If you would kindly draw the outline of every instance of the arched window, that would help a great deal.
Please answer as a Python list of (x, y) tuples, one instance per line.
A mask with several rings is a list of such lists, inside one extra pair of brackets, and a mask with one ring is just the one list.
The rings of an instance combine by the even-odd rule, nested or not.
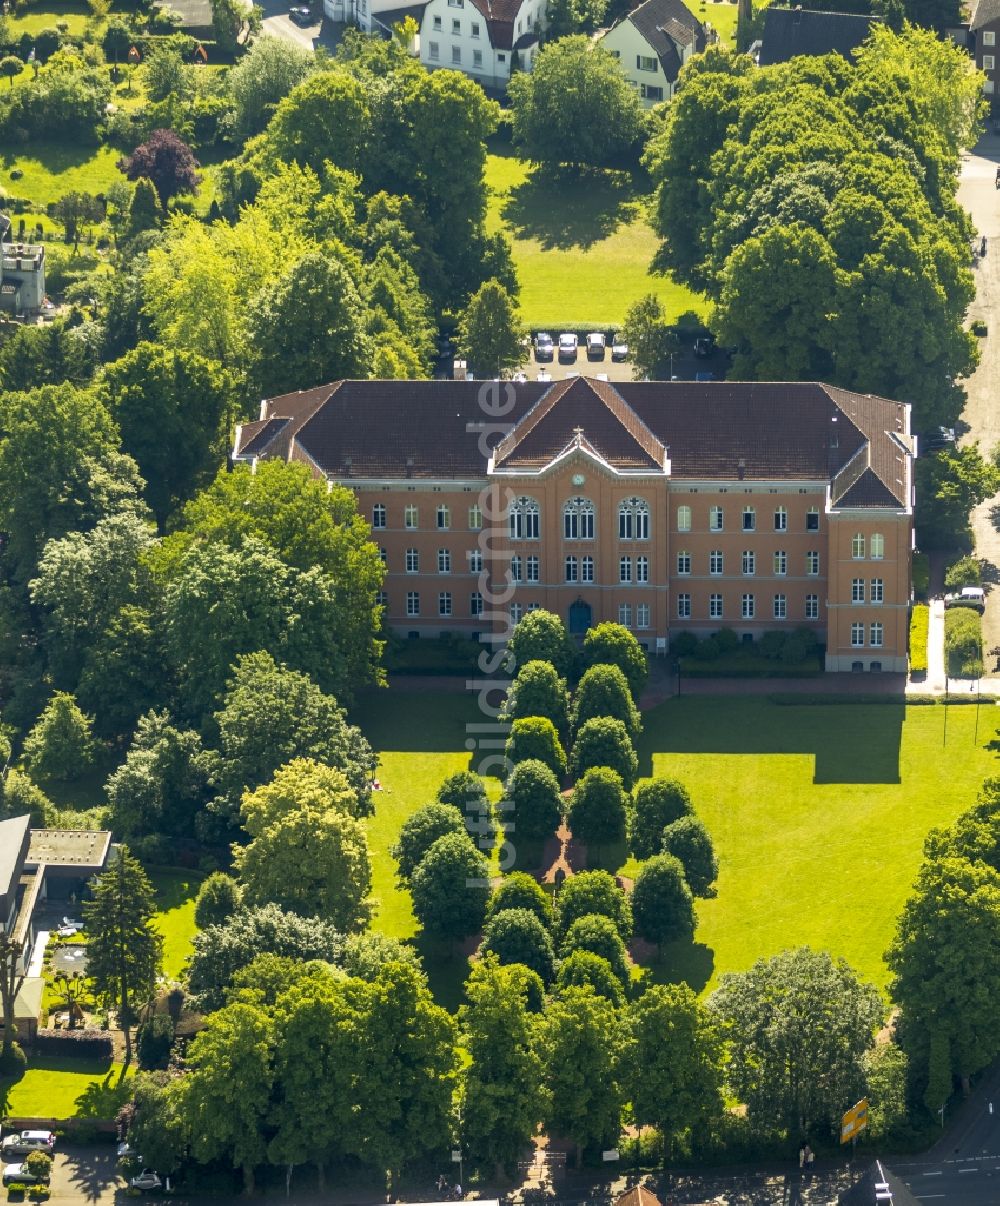
[(632, 497), (622, 501), (619, 505), (619, 538), (623, 540), (649, 540), (649, 507), (644, 499), (637, 497)]
[(564, 539), (581, 540), (590, 540), (594, 538), (595, 526), (595, 515), (594, 506), (591, 500), (581, 497), (576, 497), (568, 501), (564, 507)]
[(510, 531), (510, 538), (517, 540), (526, 539), (537, 540), (540, 536), (540, 508), (536, 500), (525, 495), (516, 499), (511, 505), (509, 513)]

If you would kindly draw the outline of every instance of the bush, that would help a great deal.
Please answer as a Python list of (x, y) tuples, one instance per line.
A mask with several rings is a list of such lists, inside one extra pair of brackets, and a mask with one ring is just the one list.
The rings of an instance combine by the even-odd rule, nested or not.
[(619, 666), (598, 664), (591, 667), (584, 673), (574, 693), (571, 720), (573, 730), (578, 731), (588, 720), (604, 717), (620, 720), (626, 727), (630, 736), (634, 739), (641, 733), (642, 727), (639, 711), (634, 702), (627, 679)]
[(692, 656), (699, 661), (706, 662), (714, 660), (718, 657), (720, 652), (718, 644), (714, 637), (709, 637), (701, 641), (697, 642), (692, 651)]
[(662, 852), (675, 856), (681, 862), (688, 885), (694, 895), (704, 897), (712, 895), (712, 887), (718, 875), (718, 864), (710, 834), (702, 821), (694, 816), (686, 816), (665, 827), (662, 836)]
[(672, 637), (670, 643), (670, 651), (678, 658), (692, 656), (699, 644), (698, 638), (692, 632), (682, 631)]
[(663, 832), (665, 827), (691, 814), (693, 810), (689, 793), (682, 783), (677, 780), (662, 777), (642, 780), (635, 788), (634, 811), (630, 837), (632, 852), (638, 859), (646, 859), (660, 852)]
[(24, 1162), (27, 1170), (32, 1176), (45, 1181), (50, 1177), (52, 1165), (52, 1158), (47, 1153), (40, 1151), (33, 1151), (26, 1156)]
[(969, 608), (957, 607), (946, 611), (944, 644), (949, 677), (978, 678), (983, 675), (982, 645), (982, 621), (978, 613)]
[(14, 1080), (19, 1079), (24, 1073), (27, 1063), (27, 1058), (22, 1048), (17, 1042), (13, 1042), (6, 1055), (0, 1055), (0, 1078)]
[(205, 929), (208, 925), (225, 923), (237, 910), (240, 902), (240, 891), (236, 880), (230, 875), (217, 871), (212, 874), (202, 883), (197, 896), (194, 913), (195, 923), (199, 929)]
[(560, 825), (563, 814), (563, 805), (559, 782), (552, 770), (543, 762), (537, 759), (527, 759), (516, 765), (505, 787), (503, 817), (506, 828), (516, 835), (537, 840), (548, 838)]
[(167, 1068), (175, 1032), (174, 1022), (168, 1015), (154, 1014), (139, 1026), (136, 1033), (137, 1054), (140, 1067), (147, 1070)]
[(79, 1030), (55, 1031), (38, 1030), (33, 1046), (33, 1053), (38, 1056), (51, 1056), (59, 1058), (112, 1060), (114, 1052), (112, 1036), (105, 1032), (91, 1029)]
[(549, 984), (555, 973), (555, 954), (551, 936), (536, 914), (528, 909), (516, 908), (499, 911), (490, 918), (484, 929), (483, 942), (480, 948), (480, 958), (493, 952), (502, 964), (522, 964), (538, 974), (545, 984)]
[(988, 332), (988, 327), (986, 322), (981, 319), (974, 319), (970, 326), (971, 333), (978, 337), (985, 337)]
[(734, 653), (739, 647), (741, 642), (735, 631), (730, 628), (724, 628), (712, 635), (720, 654), (724, 656)]
[(588, 630), (584, 638), (582, 653), (585, 664), (589, 667), (597, 665), (617, 665), (624, 674), (636, 704), (647, 682), (649, 670), (647, 655), (633, 634), (621, 624), (604, 622)]
[(967, 586), (980, 586), (982, 581), (982, 566), (980, 561), (972, 556), (962, 556), (949, 566), (944, 575), (944, 585), (948, 590), (957, 591)]
[(910, 671), (912, 675), (925, 674), (928, 667), (927, 652), (929, 621), (929, 607), (925, 604), (915, 604), (911, 611), (909, 631), (909, 655)]
[(615, 925), (624, 943), (631, 941), (633, 924), (631, 907), (628, 897), (608, 872), (601, 870), (594, 870), (580, 873), (566, 880), (560, 891), (557, 904), (558, 910), (558, 924), (560, 935), (564, 936), (575, 921), (581, 917), (597, 915), (608, 917)]

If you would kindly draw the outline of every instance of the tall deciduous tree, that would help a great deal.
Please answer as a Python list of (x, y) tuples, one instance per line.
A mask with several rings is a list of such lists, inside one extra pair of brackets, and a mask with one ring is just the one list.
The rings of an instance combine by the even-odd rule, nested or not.
[(606, 960), (624, 987), (629, 981), (627, 949), (612, 918), (596, 914), (590, 914), (576, 919), (569, 927), (560, 946), (560, 957), (564, 959), (579, 950), (588, 951)]
[(131, 155), (120, 160), (118, 166), (128, 179), (134, 181), (145, 178), (151, 181), (156, 189), (161, 206), (165, 209), (170, 198), (181, 193), (195, 192), (202, 178), (196, 173), (199, 165), (190, 148), (173, 130), (153, 130), (146, 141), (138, 146)]
[(569, 680), (573, 677), (577, 661), (577, 651), (565, 625), (559, 616), (543, 609), (538, 609), (526, 613), (516, 625), (508, 647), (515, 670), (535, 660), (551, 663), (560, 678)]
[(711, 837), (705, 824), (696, 817), (688, 816), (673, 822), (664, 829), (662, 839), (663, 853), (674, 856), (682, 863), (685, 878), (693, 894), (704, 897), (713, 894), (713, 885), (718, 875), (718, 865)]
[(672, 357), (680, 352), (680, 342), (673, 328), (668, 324), (666, 314), (658, 297), (654, 294), (647, 294), (631, 305), (626, 313), (622, 329), (627, 345), (635, 379), (670, 379)]
[(488, 863), (467, 835), (455, 833), (443, 836), (435, 841), (414, 871), (411, 880), (414, 912), (428, 934), (445, 940), (456, 941), (475, 933), (482, 927), (490, 891)]
[(613, 922), (623, 941), (627, 943), (631, 940), (633, 927), (632, 909), (628, 897), (608, 872), (600, 870), (582, 872), (567, 879), (559, 891), (557, 916), (559, 933), (563, 937), (576, 919), (589, 915), (599, 915), (607, 917)]
[(523, 342), (525, 334), (514, 299), (497, 280), (488, 280), (483, 283), (470, 299), (458, 320), (458, 348), (479, 376), (490, 378), (495, 376), (505, 378), (521, 363), (526, 354)]
[(576, 733), (570, 761), (571, 769), (576, 776), (584, 776), (591, 768), (610, 768), (619, 775), (626, 790), (630, 791), (634, 784), (638, 768), (638, 760), (627, 727), (621, 720), (606, 716), (599, 716), (586, 720)]
[(623, 625), (611, 622), (603, 622), (588, 630), (584, 637), (582, 652), (584, 665), (588, 667), (599, 665), (615, 665), (621, 670), (627, 681), (634, 700), (637, 705), (648, 678), (649, 668), (647, 655), (635, 636)]
[(536, 840), (547, 838), (558, 828), (563, 816), (563, 806), (559, 782), (555, 774), (545, 762), (532, 757), (517, 763), (506, 785), (504, 799), (507, 805), (501, 814), (508, 834)]
[(132, 1030), (140, 1009), (152, 998), (162, 965), (162, 936), (154, 929), (155, 900), (151, 882), (138, 861), (123, 844), (118, 849), (107, 869), (93, 881), (91, 898), (83, 906), (89, 941), (87, 970), (98, 994), (107, 999), (115, 1011), (125, 1042), (125, 1067), (132, 1059)]
[(663, 830), (670, 825), (693, 812), (689, 792), (678, 780), (659, 777), (640, 781), (636, 786), (634, 801), (634, 814), (630, 837), (632, 850), (637, 858), (644, 859), (661, 852)]
[(23, 942), (18, 940), (10, 933), (5, 930), (0, 934), (0, 1009), (2, 1013), (3, 1028), (2, 1047), (0, 1051), (0, 1064), (7, 1069), (12, 1058), (16, 1053), (14, 1046), (17, 1030), (15, 1018), (15, 1005), (26, 975), (27, 966), (23, 958)]
[(627, 679), (618, 665), (591, 665), (581, 678), (574, 693), (572, 711), (572, 723), (574, 731), (578, 731), (589, 720), (601, 717), (609, 717), (622, 722), (634, 741), (642, 731), (641, 717), (632, 697)]
[(547, 985), (552, 980), (555, 970), (555, 954), (551, 936), (543, 923), (535, 912), (525, 908), (508, 908), (492, 914), (486, 924), (480, 951), (482, 955), (493, 954), (503, 964), (523, 964), (538, 974)]
[(511, 721), (529, 716), (541, 716), (550, 719), (560, 734), (566, 734), (568, 726), (566, 683), (550, 661), (534, 660), (519, 665), (515, 678), (509, 690), (503, 711), (504, 718)]
[(554, 912), (551, 897), (534, 877), (524, 872), (517, 871), (505, 876), (494, 890), (489, 900), (487, 914), (488, 920), (503, 910), (516, 909), (525, 909), (533, 913), (547, 931), (551, 931), (554, 919)]
[(506, 759), (514, 767), (528, 759), (540, 761), (555, 775), (561, 777), (566, 772), (566, 758), (554, 725), (547, 717), (526, 717), (513, 721), (505, 749)]
[(635, 879), (632, 901), (636, 930), (639, 936), (656, 945), (675, 940), (690, 939), (693, 935), (695, 924), (692, 892), (685, 878), (683, 865), (679, 859), (668, 853), (653, 857), (642, 865)]
[(275, 106), (303, 79), (315, 68), (315, 56), (308, 50), (279, 37), (266, 36), (255, 39), (248, 53), (238, 60), (226, 77), (227, 89), (234, 102), (237, 132), (243, 139), (259, 133), (266, 127)]
[(567, 819), (575, 837), (586, 843), (601, 845), (623, 841), (627, 828), (628, 810), (627, 797), (620, 775), (613, 769), (598, 766), (588, 770), (576, 784), (570, 802)]
[(404, 821), (396, 843), (392, 849), (393, 857), (397, 860), (399, 878), (408, 881), (426, 854), (438, 839), (449, 834), (468, 836), (465, 820), (455, 806), (439, 803), (432, 803), (417, 810)]
[(1000, 487), (1000, 472), (979, 453), (978, 443), (919, 457), (916, 463), (916, 499), (915, 520), (921, 547), (938, 548), (971, 547), (972, 540), (969, 519), (972, 509), (992, 496)]

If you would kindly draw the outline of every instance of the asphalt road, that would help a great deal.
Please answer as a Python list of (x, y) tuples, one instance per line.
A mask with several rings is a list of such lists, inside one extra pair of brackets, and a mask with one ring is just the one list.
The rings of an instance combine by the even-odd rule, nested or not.
[[(332, 52), (340, 41), (343, 25), (336, 25), (325, 18), (316, 21), (308, 26), (299, 26), (288, 17), (288, 10), (297, 0), (258, 0), (264, 12), (263, 29), (269, 35), (281, 38), (308, 50), (315, 50), (322, 46)], [(307, 0), (298, 0), (303, 4)]]

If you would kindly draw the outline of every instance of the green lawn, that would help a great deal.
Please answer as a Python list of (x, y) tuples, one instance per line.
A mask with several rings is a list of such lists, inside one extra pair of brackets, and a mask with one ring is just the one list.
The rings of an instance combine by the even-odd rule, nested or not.
[[(105, 192), (109, 186), (123, 177), (115, 166), (122, 153), (110, 147), (77, 146), (37, 142), (21, 148), (4, 150), (0, 157), (0, 188), (15, 196), (26, 198), (38, 209), (44, 211), (46, 205), (73, 191), (95, 194)], [(10, 177), (11, 169), (21, 169), (23, 177), (14, 181)]]
[(106, 1061), (85, 1059), (69, 1060), (38, 1059), (33, 1061), (21, 1079), (11, 1086), (8, 1082), (0, 1082), (0, 1113), (16, 1116), (64, 1119), (77, 1116), (112, 1120), (128, 1098), (128, 1083), (119, 1086), (120, 1065), (109, 1065)]
[(727, 0), (720, 0), (716, 3), (711, 0), (702, 0), (691, 8), (694, 13), (702, 22), (708, 22), (719, 33), (722, 43), (731, 48), (735, 48), (738, 5)]
[(77, 36), (83, 33), (91, 14), (87, 5), (76, 0), (47, 0), (43, 5), (27, 7), (18, 15), (8, 18), (9, 29), (12, 37), (18, 37), (23, 33), (37, 34), (44, 29), (55, 29), (58, 23), (66, 23), (70, 36)]
[[(943, 747), (945, 708), (886, 705), (778, 706), (757, 698), (694, 697), (671, 701), (644, 715), (645, 732), (639, 747), (641, 772), (677, 776), (688, 786), (698, 812), (712, 831), (721, 865), (717, 898), (700, 902), (696, 944), (669, 952), (664, 963), (649, 969), (654, 978), (686, 977), (699, 990), (715, 985), (719, 973), (746, 968), (754, 959), (803, 942), (844, 956), (862, 974), (884, 988), (888, 977), (882, 957), (919, 866), (924, 838), (933, 825), (946, 824), (972, 802), (983, 779), (997, 772), (996, 754), (987, 747), (997, 734), (994, 711), (984, 704), (974, 744), (975, 707), (947, 708), (947, 747)], [(376, 797), (376, 815), (369, 825), (378, 909), (374, 926), (402, 938), (416, 932), (408, 895), (397, 887), (389, 850), (406, 815), (429, 799), (442, 778), (467, 765), (464, 724), (481, 718), (470, 696), (387, 691), (367, 700), (355, 717), (381, 753), (381, 778), (388, 791)], [(624, 863), (624, 873), (635, 874), (635, 863)]]
[(164, 939), (164, 975), (172, 980), (178, 978), (191, 951), (191, 942), (196, 930), (194, 915), (195, 899), (203, 877), (199, 872), (175, 869), (157, 869), (149, 873), (156, 893), (157, 913), (154, 923)]
[(705, 300), (665, 278), (649, 276), (648, 267), (658, 243), (645, 217), (648, 199), (628, 172), (593, 173), (561, 180), (545, 170), (533, 173), (527, 163), (498, 145), (487, 160), (486, 179), (489, 192), (487, 225), (491, 231), (502, 229), (512, 241), (513, 255), (520, 279), (522, 317), (530, 328), (612, 327), (621, 323), (630, 304), (651, 291), (660, 297), (671, 319), (689, 310), (704, 315)]

